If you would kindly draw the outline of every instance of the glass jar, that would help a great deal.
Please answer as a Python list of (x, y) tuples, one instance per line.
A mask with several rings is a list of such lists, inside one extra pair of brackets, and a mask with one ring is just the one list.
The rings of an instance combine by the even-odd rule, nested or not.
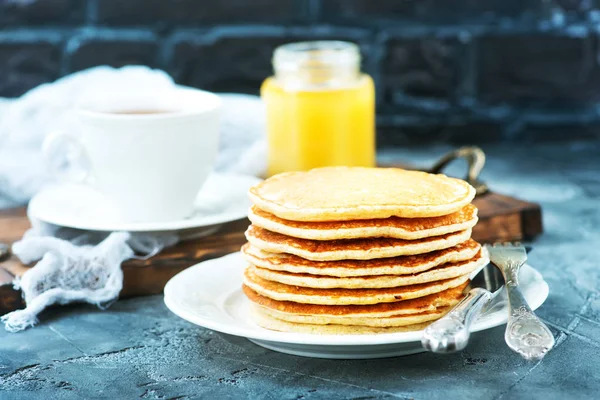
[(266, 105), (268, 144), (268, 176), (282, 172), (308, 169), (325, 166), (375, 166), (375, 113), (374, 86), (371, 77), (360, 72), (360, 51), (354, 43), (335, 41), (316, 41), (286, 44), (275, 49), (273, 58), (274, 76), (267, 78), (261, 87), (261, 95)]

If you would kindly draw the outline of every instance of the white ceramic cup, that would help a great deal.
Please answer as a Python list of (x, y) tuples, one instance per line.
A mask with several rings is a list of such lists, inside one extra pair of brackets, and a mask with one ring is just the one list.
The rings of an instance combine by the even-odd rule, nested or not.
[[(218, 149), (219, 123), (221, 104), (219, 97), (211, 93), (189, 88), (175, 87), (157, 92), (130, 91), (123, 93), (100, 93), (89, 96), (77, 106), (75, 111), (79, 126), (77, 134), (59, 132), (50, 134), (44, 142), (43, 152), (46, 163), (52, 172), (68, 180), (90, 185), (96, 189), (117, 207), (124, 222), (161, 222), (184, 219), (192, 214), (195, 198), (211, 171)], [(80, 173), (76, 175), (73, 168), (61, 170), (57, 156), (59, 152), (63, 156), (68, 153), (77, 165)]]

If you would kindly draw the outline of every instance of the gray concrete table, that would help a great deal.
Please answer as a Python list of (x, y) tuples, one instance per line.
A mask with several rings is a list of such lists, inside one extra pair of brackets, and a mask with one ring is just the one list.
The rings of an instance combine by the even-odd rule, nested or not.
[[(546, 233), (535, 242), (529, 261), (542, 272), (550, 287), (550, 296), (538, 313), (551, 327), (557, 339), (556, 348), (540, 363), (526, 363), (504, 345), (502, 327), (475, 334), (467, 350), (453, 355), (422, 354), (389, 359), (346, 361), (311, 359), (276, 353), (257, 346), (244, 339), (224, 336), (185, 322), (169, 312), (159, 296), (119, 301), (106, 311), (83, 305), (56, 308), (44, 313), (38, 326), (16, 335), (0, 331), (0, 398), (46, 399), (113, 398), (181, 399), (186, 398), (230, 399), (249, 398), (282, 399), (377, 399), (408, 398), (427, 399), (532, 398), (553, 399), (598, 398), (600, 387), (600, 143), (577, 142), (571, 143), (487, 146), (488, 163), (483, 176), (494, 190), (543, 203)], [(437, 147), (381, 154), (383, 159), (398, 158), (427, 165), (447, 148)]]

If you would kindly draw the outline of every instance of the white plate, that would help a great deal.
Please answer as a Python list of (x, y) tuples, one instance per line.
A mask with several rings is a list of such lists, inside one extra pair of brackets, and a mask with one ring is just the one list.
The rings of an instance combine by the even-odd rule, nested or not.
[[(296, 355), (323, 358), (352, 359), (377, 358), (412, 354), (424, 351), (420, 345), (421, 331), (368, 335), (322, 335), (291, 333), (271, 331), (257, 326), (249, 317), (249, 302), (241, 290), (243, 270), (247, 266), (240, 253), (234, 253), (227, 256), (197, 264), (179, 273), (166, 284), (164, 291), (165, 296), (164, 301), (168, 308), (178, 316), (195, 324), (223, 333), (244, 337), (259, 345), (275, 351)], [(540, 273), (526, 264), (520, 272), (520, 285), (525, 297), (532, 308), (537, 309), (547, 298), (549, 290)], [(480, 331), (504, 324), (507, 320), (506, 300), (504, 294), (499, 296), (500, 300), (473, 324), (472, 331)]]
[[(163, 222), (127, 222), (126, 216), (121, 216), (115, 206), (107, 199), (91, 187), (82, 185), (66, 184), (45, 189), (33, 197), (29, 204), (28, 211), (28, 217), (47, 223), (59, 226), (85, 230), (100, 231), (154, 232), (187, 230), (207, 227), (214, 231), (221, 224), (246, 217), (251, 204), (247, 195), (248, 189), (259, 182), (258, 178), (251, 176), (221, 173), (212, 173), (197, 196), (194, 214), (185, 219)], [(205, 234), (209, 231), (203, 230), (197, 234)]]

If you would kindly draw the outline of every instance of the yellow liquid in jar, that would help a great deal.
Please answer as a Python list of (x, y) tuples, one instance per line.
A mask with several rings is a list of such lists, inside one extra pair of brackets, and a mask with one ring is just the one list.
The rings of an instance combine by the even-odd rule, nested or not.
[(327, 166), (362, 166), (371, 167), (375, 166), (375, 105), (373, 80), (367, 75), (361, 75), (356, 85), (332, 89), (314, 90), (286, 90), (280, 86), (274, 78), (268, 78), (262, 85), (261, 94), (267, 108), (268, 160), (268, 176), (287, 171), (307, 170), (313, 168)]

